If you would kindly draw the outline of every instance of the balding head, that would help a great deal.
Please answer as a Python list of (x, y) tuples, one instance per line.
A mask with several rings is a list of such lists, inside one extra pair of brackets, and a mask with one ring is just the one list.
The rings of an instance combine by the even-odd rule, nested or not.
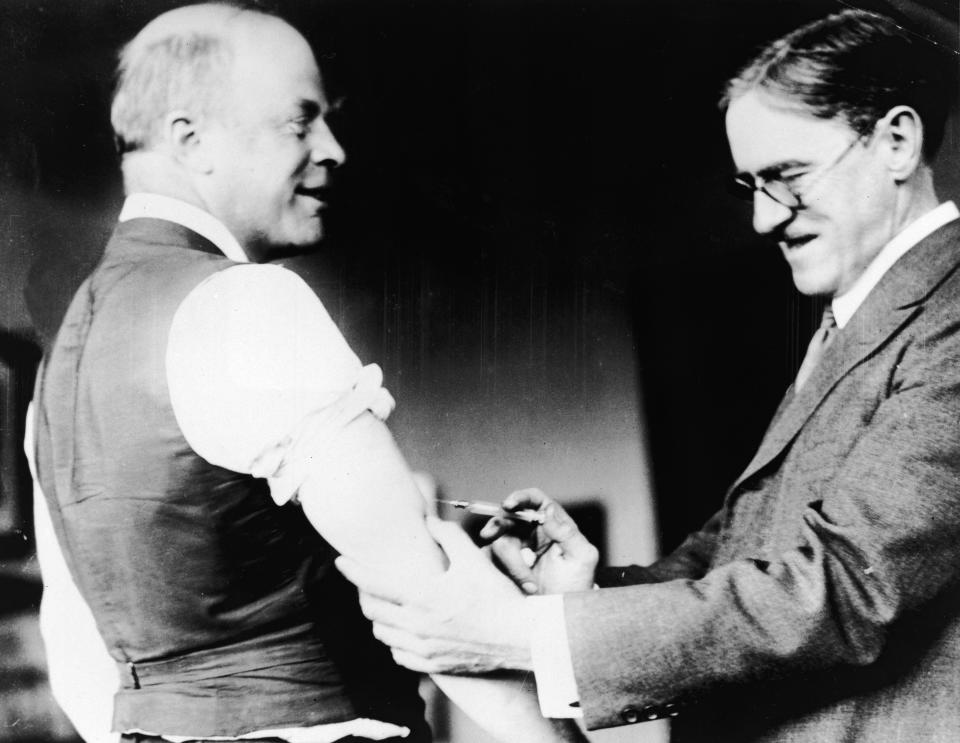
[(115, 130), (125, 149), (123, 167), (126, 190), (160, 194), (193, 204), (221, 221), (252, 257), (264, 256), (279, 248), (304, 248), (316, 244), (323, 237), (323, 218), (332, 172), (346, 156), (324, 119), (330, 108), (312, 49), (304, 37), (289, 24), (273, 16), (220, 3), (204, 3), (164, 13), (144, 28), (121, 53), (120, 75), (112, 113)]
[(166, 118), (171, 112), (185, 111), (195, 118), (222, 114), (227, 105), (231, 74), (238, 47), (258, 29), (275, 25), (296, 34), (284, 21), (259, 10), (247, 9), (237, 4), (222, 2), (185, 6), (162, 14), (148, 24), (120, 52), (116, 87), (111, 112), (111, 120), (121, 153), (153, 149), (160, 140)]

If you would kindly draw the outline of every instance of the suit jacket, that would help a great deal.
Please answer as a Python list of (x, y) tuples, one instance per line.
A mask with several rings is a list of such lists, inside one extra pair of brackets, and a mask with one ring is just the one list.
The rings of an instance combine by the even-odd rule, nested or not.
[(789, 389), (749, 466), (728, 491), (722, 510), (672, 554), (649, 567), (607, 570), (598, 581), (613, 588), (564, 597), (573, 664), (587, 726), (593, 728), (675, 716), (674, 739), (728, 741), (960, 741), (960, 271), (960, 222), (953, 221), (913, 247), (886, 274), (837, 337), (799, 394)]

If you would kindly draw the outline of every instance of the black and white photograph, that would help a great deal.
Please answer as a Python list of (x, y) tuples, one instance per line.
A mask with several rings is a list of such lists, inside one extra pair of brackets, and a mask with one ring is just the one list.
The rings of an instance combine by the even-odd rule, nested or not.
[(960, 735), (960, 4), (943, 0), (0, 0), (0, 743), (400, 743), (954, 743)]

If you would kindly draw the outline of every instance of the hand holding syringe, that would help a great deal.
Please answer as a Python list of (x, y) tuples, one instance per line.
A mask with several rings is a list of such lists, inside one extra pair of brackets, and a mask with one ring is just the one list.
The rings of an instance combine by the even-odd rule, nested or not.
[(470, 513), (486, 516), (497, 516), (532, 523), (543, 524), (545, 516), (541, 511), (530, 509), (524, 509), (516, 511), (507, 511), (498, 504), (490, 502), (480, 501), (448, 500), (437, 500), (438, 503), (449, 505), (455, 508), (464, 510)]

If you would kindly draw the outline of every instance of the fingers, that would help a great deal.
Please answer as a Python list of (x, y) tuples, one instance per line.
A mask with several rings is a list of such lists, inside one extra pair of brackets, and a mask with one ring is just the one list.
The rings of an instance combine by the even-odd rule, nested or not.
[(550, 541), (558, 543), (565, 557), (578, 561), (586, 562), (597, 559), (597, 550), (582, 534), (576, 524), (559, 504), (550, 501), (545, 510), (545, 520), (541, 527), (544, 534)]
[(436, 664), (429, 659), (430, 655), (429, 644), (421, 638), (406, 631), (374, 622), (373, 627), (373, 634), (379, 641), (388, 646), (395, 661), (399, 664), (411, 670), (424, 673), (430, 673), (436, 671)]
[(542, 506), (553, 501), (540, 490), (536, 488), (528, 488), (515, 491), (506, 497), (501, 506), (508, 511), (514, 511), (526, 509), (535, 510), (540, 510)]
[(483, 527), (479, 533), (479, 536), (483, 542), (489, 543), (505, 535), (509, 535), (528, 540), (536, 531), (538, 523), (511, 518), (506, 515), (492, 517)]
[(532, 568), (533, 562), (527, 556), (531, 551), (516, 538), (504, 537), (494, 542), (491, 549), (501, 570), (509, 577), (527, 594), (534, 594), (538, 593), (538, 586)]
[(392, 656), (396, 663), (418, 673), (436, 673), (438, 669), (435, 664), (422, 657), (404, 650), (391, 649)]
[(360, 591), (359, 596), (360, 607), (363, 613), (369, 620), (394, 627), (401, 626), (410, 621), (409, 613), (403, 606)]
[[(373, 622), (373, 633), (376, 638), (389, 647), (394, 660), (399, 664), (411, 670), (424, 673), (451, 672), (470, 672), (472, 666), (468, 657), (458, 655), (455, 648), (445, 641), (418, 635), (402, 629)], [(481, 672), (489, 669), (481, 668), (476, 671)]]
[(362, 592), (374, 597), (397, 604), (404, 603), (405, 596), (402, 586), (402, 582), (390, 579), (390, 577), (380, 572), (373, 570), (352, 559), (345, 556), (340, 556), (335, 559), (335, 564), (338, 569), (349, 581), (357, 586)]
[[(484, 525), (479, 534), (480, 538), (486, 542), (491, 542), (506, 534), (527, 537), (535, 530), (536, 524), (528, 523), (504, 516), (494, 516)], [(540, 510), (543, 505), (550, 502), (550, 498), (537, 488), (529, 488), (516, 491), (507, 496), (501, 504), (504, 510), (508, 512), (523, 510)]]
[(422, 657), (427, 655), (428, 644), (421, 638), (405, 630), (376, 622), (374, 622), (372, 628), (373, 634), (379, 641), (395, 650), (400, 650), (418, 655)]
[(490, 543), (504, 535), (510, 533), (516, 522), (503, 516), (494, 516), (489, 519), (480, 530), (479, 535), (480, 539), (486, 543)]

